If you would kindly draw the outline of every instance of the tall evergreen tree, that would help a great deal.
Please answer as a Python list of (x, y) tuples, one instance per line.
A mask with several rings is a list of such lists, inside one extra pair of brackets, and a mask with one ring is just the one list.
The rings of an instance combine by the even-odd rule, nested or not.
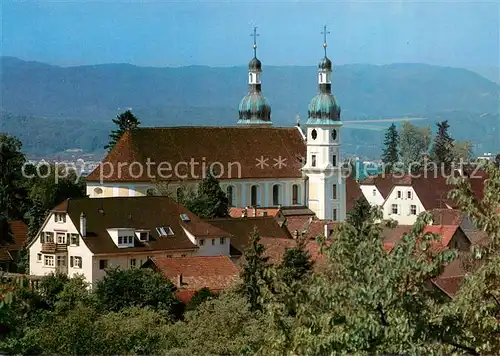
[(353, 208), (347, 213), (346, 222), (356, 228), (359, 234), (363, 228), (364, 224), (368, 224), (373, 223), (372, 218), (371, 206), (370, 205), (364, 196), (362, 196), (356, 200)]
[(128, 110), (118, 115), (117, 115), (116, 119), (111, 120), (118, 126), (118, 129), (112, 131), (110, 135), (109, 134), (110, 139), (109, 143), (104, 148), (111, 152), (112, 149), (122, 136), (127, 130), (132, 130), (140, 126), (140, 121), (134, 116), (130, 110)]
[(278, 266), (278, 269), (282, 272), (281, 277), (285, 282), (290, 283), (294, 281), (299, 281), (308, 276), (312, 271), (313, 263), (310, 252), (306, 250), (306, 240), (303, 238), (299, 238), (296, 245), (292, 248), (286, 249), (282, 261)]
[(445, 169), (449, 169), (453, 160), (454, 154), (453, 145), (454, 139), (448, 134), (449, 125), (447, 120), (445, 120), (436, 124), (438, 129), (435, 139), (431, 156), (432, 160), (438, 165), (438, 167), (442, 165)]
[(190, 194), (186, 194), (180, 199), (186, 208), (202, 218), (210, 218), (229, 217), (229, 206), (228, 199), (220, 187), (218, 179), (208, 170), (204, 179), (199, 184), (197, 194), (194, 195)]
[(386, 172), (393, 171), (394, 167), (399, 160), (399, 154), (398, 150), (399, 142), (399, 136), (398, 132), (394, 123), (393, 123), (386, 132), (384, 142), (384, 146), (382, 156), (382, 161), (385, 165)]
[(264, 256), (265, 247), (260, 242), (260, 236), (256, 227), (250, 235), (250, 244), (244, 255), (244, 263), (240, 275), (242, 282), (240, 289), (241, 294), (246, 297), (252, 311), (258, 310), (262, 310), (262, 297), (267, 284), (266, 271), (268, 267), (268, 257)]

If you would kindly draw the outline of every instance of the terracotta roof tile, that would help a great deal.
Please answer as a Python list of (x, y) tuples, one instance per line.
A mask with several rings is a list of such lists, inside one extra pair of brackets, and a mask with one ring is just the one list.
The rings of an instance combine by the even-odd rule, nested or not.
[(256, 227), (261, 238), (279, 238), (290, 239), (291, 237), (286, 229), (280, 227), (274, 217), (252, 217), (248, 218), (231, 218), (211, 219), (206, 221), (215, 226), (227, 232), (231, 235), (231, 246), (235, 248), (239, 253), (243, 254), (249, 244), (249, 238), (255, 227)]
[(205, 287), (213, 291), (219, 291), (231, 287), (238, 279), (239, 271), (235, 264), (226, 256), (197, 256), (195, 257), (163, 258), (152, 258), (151, 260), (155, 267), (174, 283), (177, 283), (178, 276), (182, 275), (182, 284), (179, 288), (187, 290), (198, 290)]
[[(273, 216), (273, 217), (277, 214), (280, 209), (278, 208), (257, 208), (256, 211), (252, 208), (248, 208), (247, 210), (246, 208), (247, 215), (247, 217), (264, 216)], [(245, 209), (245, 208), (243, 208), (231, 207), (229, 213), (232, 218), (239, 218), (243, 217), (243, 213)]]
[(17, 220), (15, 221), (9, 221), (8, 223), (13, 237), (12, 241), (4, 245), (0, 245), (0, 261), (12, 261), (13, 257), (11, 253), (21, 250), (24, 246), (27, 240), (28, 228), (26, 224), (23, 221)]
[[(169, 172), (163, 172), (164, 176), (173, 173), (173, 167), (179, 162), (199, 162), (194, 167), (193, 175), (189, 166), (183, 165), (178, 166), (179, 176), (187, 175), (183, 180), (198, 179), (203, 173), (202, 162), (206, 162), (206, 166), (213, 162), (220, 162), (225, 169), (220, 179), (227, 179), (232, 166), (232, 178), (238, 178), (238, 163), (241, 168), (240, 178), (252, 179), (273, 177), (278, 178), (298, 178), (302, 176), (301, 169), (306, 152), (306, 144), (298, 128), (255, 127), (166, 127), (164, 128), (139, 128), (125, 133), (115, 147), (105, 158), (102, 164), (98, 167), (87, 177), (87, 181), (100, 181), (101, 174), (109, 177), (104, 180), (108, 182), (127, 181), (136, 181), (147, 182), (152, 180), (147, 175), (146, 163), (148, 159), (155, 164), (151, 166), (152, 172), (157, 172), (158, 165), (162, 162), (168, 162), (172, 168)], [(256, 165), (256, 159), (262, 156), (269, 159), (278, 158), (286, 159), (286, 167), (277, 168), (272, 163), (262, 169)], [(141, 176), (139, 170), (130, 172), (127, 165), (118, 170), (118, 163), (130, 163), (139, 162), (145, 167)], [(165, 180), (181, 180), (177, 178), (165, 177)], [(156, 179), (162, 178), (157, 175)]]
[(348, 213), (354, 206), (356, 202), (359, 198), (365, 199), (360, 187), (360, 184), (354, 179), (350, 177), (346, 177), (346, 208)]
[[(386, 228), (383, 230), (384, 240), (384, 250), (388, 251), (392, 251), (397, 241), (399, 241), (403, 236), (411, 231), (413, 227), (410, 225), (399, 225), (394, 228)], [(440, 247), (447, 247), (456, 232), (460, 227), (457, 225), (429, 225), (424, 228), (423, 234), (430, 233), (435, 234), (441, 236), (442, 241), (438, 243)]]
[[(66, 210), (75, 226), (80, 232), (80, 214), (85, 213), (87, 225), (87, 236), (82, 240), (94, 254), (105, 254), (139, 252), (166, 250), (194, 250), (199, 248), (191, 242), (184, 229), (197, 236), (229, 237), (228, 233), (215, 226), (208, 223), (199, 218), (184, 207), (167, 197), (153, 196), (155, 197), (129, 197), (69, 199), (66, 203)], [(125, 228), (144, 229), (150, 231), (150, 241), (146, 242), (135, 240), (135, 247), (125, 248), (118, 248), (106, 231), (111, 228)], [(174, 236), (158, 236), (156, 227), (168, 226), (174, 231)], [(189, 216), (190, 222), (183, 222), (180, 217), (181, 213)], [(62, 211), (61, 205), (57, 205), (58, 211)]]
[(325, 234), (325, 224), (328, 236), (332, 231), (336, 225), (340, 224), (340, 222), (325, 220), (314, 219), (308, 216), (296, 216), (294, 217), (287, 217), (285, 225), (289, 232), (292, 237), (294, 237), (297, 231), (301, 236), (303, 236), (308, 239), (315, 239), (317, 236)]

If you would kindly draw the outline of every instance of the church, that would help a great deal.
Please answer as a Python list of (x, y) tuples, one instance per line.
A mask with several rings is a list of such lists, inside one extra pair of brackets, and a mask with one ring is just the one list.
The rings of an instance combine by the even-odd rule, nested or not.
[(96, 169), (87, 178), (87, 193), (91, 198), (114, 197), (133, 197), (151, 195), (159, 195), (166, 190), (171, 194), (179, 196), (188, 188), (194, 189), (209, 169), (215, 174), (232, 207), (295, 207), (306, 206), (313, 211), (318, 219), (341, 221), (346, 217), (346, 173), (342, 168), (341, 145), (341, 111), (332, 92), (332, 62), (327, 56), (326, 25), (323, 45), (324, 57), (319, 61), (317, 77), (319, 90), (310, 102), (305, 130), (298, 122), (296, 127), (274, 127), (271, 118), (271, 107), (262, 92), (262, 63), (257, 57), (256, 33), (254, 28), (253, 57), (248, 64), (248, 94), (243, 97), (239, 105), (238, 116), (235, 126), (223, 127), (142, 127), (125, 133)]

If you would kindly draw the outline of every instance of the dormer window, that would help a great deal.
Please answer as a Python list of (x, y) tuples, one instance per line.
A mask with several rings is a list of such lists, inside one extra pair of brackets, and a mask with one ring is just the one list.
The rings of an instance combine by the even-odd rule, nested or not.
[(159, 236), (173, 236), (174, 234), (173, 230), (168, 226), (165, 226), (161, 227), (157, 227), (156, 230)]
[(60, 223), (65, 223), (66, 221), (66, 214), (64, 213), (54, 213), (54, 218), (55, 222)]
[(142, 241), (148, 241), (149, 239), (149, 232), (145, 231), (147, 232), (140, 232), (139, 235), (139, 240)]

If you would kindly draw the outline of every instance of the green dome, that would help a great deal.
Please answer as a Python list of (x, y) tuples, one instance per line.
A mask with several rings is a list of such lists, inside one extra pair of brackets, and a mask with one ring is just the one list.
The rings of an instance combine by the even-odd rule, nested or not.
[(332, 69), (332, 63), (330, 59), (325, 56), (320, 62), (319, 61), (318, 67), (320, 70), (324, 70), (331, 71)]
[(313, 97), (309, 105), (308, 111), (308, 115), (309, 119), (324, 119), (336, 121), (340, 121), (340, 108), (337, 104), (335, 99), (333, 95), (329, 93), (320, 93)]
[(271, 122), (271, 108), (266, 99), (260, 92), (256, 91), (250, 93), (243, 98), (240, 103), (239, 108), (239, 120), (242, 121), (260, 121)]
[(261, 61), (255, 57), (249, 62), (249, 70), (252, 71), (256, 71), (260, 72), (262, 67)]

